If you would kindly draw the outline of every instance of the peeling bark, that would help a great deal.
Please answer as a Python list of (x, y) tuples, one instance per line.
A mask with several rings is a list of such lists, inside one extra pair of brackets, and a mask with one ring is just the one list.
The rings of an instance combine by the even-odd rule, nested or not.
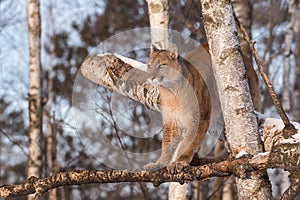
[[(182, 184), (196, 179), (201, 180), (207, 178), (211, 176), (227, 176), (230, 172), (220, 170), (225, 163), (216, 163), (212, 165), (207, 165), (196, 167), (187, 167), (184, 172), (176, 174), (169, 174), (165, 168), (155, 171), (138, 171), (132, 172), (125, 170), (98, 170), (92, 171), (86, 170), (82, 170), (66, 172), (61, 172), (44, 179), (40, 179), (33, 177), (24, 182), (20, 184), (13, 185), (7, 186), (5, 185), (0, 187), (0, 197), (10, 197), (21, 196), (35, 193), (39, 196), (41, 195), (50, 189), (62, 186), (71, 185), (76, 185), (96, 183), (105, 183), (128, 182), (152, 182), (154, 186), (158, 186), (164, 182), (179, 182)], [(230, 164), (236, 166), (242, 161), (234, 161)], [(234, 168), (232, 165), (230, 168)]]
[[(127, 61), (114, 54), (106, 54), (104, 55), (98, 55), (92, 56), (87, 58), (82, 65), (81, 70), (83, 76), (97, 84), (119, 93), (143, 104), (150, 109), (160, 112), (159, 103), (159, 90), (151, 85), (147, 84), (148, 74), (144, 71), (137, 68), (145, 66), (145, 64), (136, 62), (131, 65), (123, 61)], [(131, 62), (128, 59), (127, 62)]]

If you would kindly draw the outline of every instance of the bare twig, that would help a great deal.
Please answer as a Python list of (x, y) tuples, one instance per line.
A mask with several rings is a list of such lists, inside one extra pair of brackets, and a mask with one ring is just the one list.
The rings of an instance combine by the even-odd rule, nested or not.
[(236, 17), (235, 18), (237, 23), (239, 27), (244, 35), (244, 39), (246, 40), (249, 45), (251, 52), (253, 55), (257, 64), (258, 68), (259, 71), (267, 87), (268, 92), (270, 95), (277, 111), (283, 121), (283, 122), (285, 126), (283, 130), (284, 134), (284, 138), (292, 135), (296, 133), (297, 131), (294, 126), (290, 121), (287, 115), (283, 109), (277, 96), (274, 91), (273, 87), (268, 77), (264, 71), (263, 66), (260, 60), (257, 52), (255, 48), (254, 49), (255, 42), (251, 41), (249, 36), (244, 26), (240, 23)]

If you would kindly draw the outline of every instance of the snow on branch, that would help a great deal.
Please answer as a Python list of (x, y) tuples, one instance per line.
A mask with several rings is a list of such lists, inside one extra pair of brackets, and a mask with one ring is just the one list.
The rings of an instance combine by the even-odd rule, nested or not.
[[(299, 169), (300, 161), (300, 123), (292, 122), (296, 129), (297, 129), (297, 133), (287, 137), (283, 131), (285, 126), (281, 119), (269, 118), (259, 119), (260, 122), (262, 122), (261, 127), (262, 140), (264, 147), (265, 152), (254, 156), (252, 160), (255, 164), (259, 165), (260, 162), (263, 165), (267, 165), (267, 167), (274, 168), (281, 168), (293, 172), (300, 173), (300, 167)], [(262, 166), (264, 169), (266, 166)]]
[(290, 177), (290, 185), (281, 198), (286, 200), (293, 199), (300, 193), (300, 148), (300, 124), (295, 122), (291, 122), (297, 131), (295, 134), (291, 135), (285, 131), (285, 125), (281, 119), (266, 118), (263, 123), (262, 135), (265, 153), (261, 153), (253, 157), (250, 162), (250, 165), (255, 165), (262, 169), (273, 168), (280, 168), (286, 170), (290, 172), (289, 179)]

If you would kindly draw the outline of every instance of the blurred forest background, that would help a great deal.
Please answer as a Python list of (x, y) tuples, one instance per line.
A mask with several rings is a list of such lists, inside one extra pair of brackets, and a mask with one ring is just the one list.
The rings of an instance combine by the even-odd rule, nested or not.
[[(41, 2), (42, 38), (42, 57), (41, 55), (43, 97), (48, 100), (43, 111), (43, 162), (42, 177), (47, 176), (53, 172), (80, 169), (110, 169), (87, 151), (85, 144), (83, 144), (73, 121), (71, 112), (73, 87), (76, 75), (81, 64), (89, 53), (100, 43), (111, 36), (130, 29), (149, 26), (148, 6), (144, 0), (49, 0)], [(0, 156), (0, 185), (20, 182), (26, 179), (28, 151), (28, 98), (29, 78), (28, 35), (26, 13), (26, 0), (0, 0)], [(288, 89), (288, 99), (289, 105), (285, 108), (291, 116), (294, 109), (293, 90), (295, 83), (296, 65), (295, 47), (299, 44), (299, 37), (294, 36), (289, 57), (290, 67), (286, 71), (284, 67), (285, 37), (290, 18), (288, 16), (289, 0), (251, 0), (251, 19), (252, 39), (256, 41), (256, 45), (265, 68), (280, 98), (282, 93)], [(88, 185), (59, 188), (56, 192), (57, 199), (167, 199), (167, 183), (157, 188), (145, 183), (117, 183), (119, 184)], [(100, 134), (104, 134), (115, 145), (125, 150), (133, 152), (144, 152), (159, 149), (161, 136), (157, 135), (147, 140), (130, 136), (123, 130), (118, 129), (112, 115), (110, 103), (113, 94), (106, 89), (98, 87), (97, 112), (99, 114)], [(169, 2), (170, 29), (181, 32), (198, 41), (205, 41), (205, 35), (201, 20), (201, 5), (199, 0), (179, 0)], [(135, 102), (130, 102), (129, 116), (134, 124), (147, 125), (149, 118), (147, 114), (147, 109)], [(214, 194), (221, 186), (217, 188), (212, 185), (214, 178), (194, 185), (201, 194), (202, 199), (220, 199)], [(262, 112), (271, 117), (277, 116), (270, 99), (265, 90), (265, 86), (262, 83)], [(128, 56), (132, 58), (146, 61), (150, 51), (146, 49), (143, 54), (132, 51)], [(274, 179), (276, 188), (273, 192), (275, 199), (282, 193), (282, 185), (283, 179)], [(94, 132), (93, 127), (88, 125), (81, 127), (83, 132)], [(284, 87), (284, 77), (288, 77), (288, 86)], [(223, 179), (219, 185), (223, 185), (231, 179)], [(93, 144), (101, 156), (101, 147), (97, 148), (97, 144)], [(271, 174), (281, 173), (280, 171), (272, 170)], [(300, 122), (299, 118), (295, 117), (295, 121)], [(48, 199), (48, 194), (42, 198)]]

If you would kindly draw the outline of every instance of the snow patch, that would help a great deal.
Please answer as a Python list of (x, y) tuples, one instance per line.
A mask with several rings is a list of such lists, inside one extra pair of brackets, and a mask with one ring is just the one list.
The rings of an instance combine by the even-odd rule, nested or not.
[(269, 152), (264, 152), (254, 155), (252, 159), (255, 159), (262, 156), (267, 156), (271, 153)]
[(115, 53), (105, 53), (103, 54), (97, 54), (97, 56), (100, 56), (113, 55), (122, 60), (123, 62), (128, 64), (135, 68), (140, 70), (145, 71), (147, 70), (147, 64), (140, 62), (131, 58), (126, 57)]
[(281, 119), (273, 118), (266, 118), (264, 123), (264, 127), (269, 126), (267, 127), (272, 127), (277, 130), (282, 130), (284, 128), (284, 124), (282, 120)]
[[(268, 127), (266, 126), (272, 127), (272, 130), (276, 130), (280, 131), (283, 130), (284, 126), (284, 124), (282, 120), (281, 119), (271, 118), (266, 118), (264, 123), (264, 127)], [(297, 129), (297, 133), (291, 136), (293, 137), (286, 139), (281, 142), (284, 143), (300, 143), (300, 124), (296, 122), (292, 122), (292, 123), (295, 127)]]
[(236, 156), (236, 158), (239, 158), (245, 155), (246, 155), (250, 154), (248, 153), (244, 150), (240, 151)]

